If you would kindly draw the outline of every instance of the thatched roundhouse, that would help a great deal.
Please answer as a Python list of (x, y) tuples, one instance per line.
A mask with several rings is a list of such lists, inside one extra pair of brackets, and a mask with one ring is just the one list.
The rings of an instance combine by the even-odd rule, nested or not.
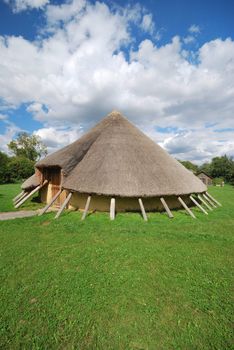
[[(73, 208), (94, 210), (101, 211), (109, 211), (111, 201), (112, 211), (119, 211), (160, 211), (166, 209), (165, 202), (168, 209), (177, 208), (192, 203), (190, 194), (198, 194), (205, 193), (207, 188), (199, 179), (131, 123), (117, 111), (113, 111), (93, 128), (79, 139), (71, 144), (37, 162), (35, 174), (22, 185), (22, 189), (27, 192), (39, 187), (41, 200), (59, 207), (65, 200), (66, 207)], [(69, 196), (69, 200), (65, 199)]]
[(198, 172), (197, 177), (207, 186), (209, 186), (213, 184), (213, 178), (203, 171), (199, 173)]

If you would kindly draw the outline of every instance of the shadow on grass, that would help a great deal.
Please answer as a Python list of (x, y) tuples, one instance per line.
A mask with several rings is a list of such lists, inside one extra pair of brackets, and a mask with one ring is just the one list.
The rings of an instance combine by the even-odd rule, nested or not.
[(34, 196), (31, 200), (31, 202), (36, 203), (42, 203), (39, 196), (35, 197)]

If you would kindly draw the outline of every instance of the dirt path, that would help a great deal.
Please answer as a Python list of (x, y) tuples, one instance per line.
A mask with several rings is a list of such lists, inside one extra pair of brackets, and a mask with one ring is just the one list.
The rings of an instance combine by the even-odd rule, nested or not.
[(34, 216), (39, 214), (40, 210), (29, 210), (31, 211), (21, 210), (23, 211), (11, 212), (4, 212), (0, 213), (0, 221), (3, 220), (7, 220), (19, 218), (22, 218)]

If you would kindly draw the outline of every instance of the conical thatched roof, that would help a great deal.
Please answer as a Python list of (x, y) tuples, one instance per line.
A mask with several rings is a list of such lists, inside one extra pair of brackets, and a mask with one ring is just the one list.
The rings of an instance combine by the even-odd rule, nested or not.
[(110, 124), (111, 121), (108, 117), (104, 119), (79, 139), (71, 144), (49, 155), (43, 159), (36, 163), (36, 167), (40, 168), (49, 167), (53, 167), (57, 166), (60, 167), (65, 175), (68, 175), (75, 166), (82, 160), (93, 144), (105, 128)]
[(127, 120), (118, 112), (114, 111), (105, 118), (95, 127), (77, 141), (61, 150), (54, 153), (37, 163), (36, 167), (43, 167), (58, 166), (62, 168), (66, 175), (62, 188), (83, 193), (128, 197), (149, 197), (165, 195), (180, 195), (204, 192), (207, 188), (201, 181), (181, 164)]

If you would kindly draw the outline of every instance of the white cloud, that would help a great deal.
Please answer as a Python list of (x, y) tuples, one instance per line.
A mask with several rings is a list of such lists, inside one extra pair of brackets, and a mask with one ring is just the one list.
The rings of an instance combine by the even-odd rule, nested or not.
[(82, 134), (82, 128), (80, 127), (57, 127), (52, 126), (48, 127), (42, 128), (34, 132), (34, 134), (40, 136), (40, 137), (44, 144), (46, 144), (49, 152), (52, 152), (73, 142), (79, 138)]
[(7, 119), (7, 115), (3, 114), (0, 113), (0, 121), (6, 120)]
[(153, 34), (155, 29), (155, 26), (153, 20), (152, 14), (145, 14), (142, 19), (141, 26), (141, 28), (146, 32), (150, 32), (148, 33)]
[(75, 0), (59, 5), (48, 5), (46, 14), (49, 26), (53, 25), (57, 25), (60, 21), (66, 22), (70, 20), (76, 16), (79, 15), (80, 11), (84, 8), (86, 4), (86, 0)]
[[(130, 49), (134, 41), (131, 30), (132, 22), (141, 28), (146, 15), (138, 6), (112, 10), (106, 4), (97, 2), (93, 4), (80, 0), (74, 0), (62, 5), (47, 5), (45, 14), (47, 19), (46, 29), (47, 35), (32, 43), (21, 37), (0, 37), (0, 96), (5, 104), (17, 107), (22, 103), (29, 103), (28, 111), (32, 113), (36, 119), (46, 124), (38, 133), (53, 149), (68, 142), (81, 133), (80, 126), (85, 130), (113, 109), (118, 109), (174, 154), (185, 145), (190, 147), (183, 154), (192, 159), (206, 159), (222, 152), (232, 152), (232, 144), (229, 139), (229, 134), (222, 135), (222, 141), (217, 133), (212, 132), (212, 141), (204, 136), (206, 132), (205, 123), (216, 123), (219, 129), (233, 126), (234, 94), (234, 42), (230, 39), (223, 40), (217, 39), (206, 43), (195, 52), (184, 51), (181, 37), (175, 36), (170, 43), (159, 46), (149, 39), (142, 41), (136, 49)], [(182, 129), (185, 134), (163, 134), (153, 131), (156, 126), (166, 127), (170, 126)], [(144, 23), (149, 32), (152, 16)], [(126, 59), (126, 51), (130, 51), (130, 59)], [(189, 32), (198, 33), (194, 26)], [(198, 63), (189, 60), (193, 55)], [(59, 136), (53, 144), (57, 132)], [(60, 126), (65, 125), (65, 129)]]
[(192, 24), (194, 25), (191, 25), (188, 29), (189, 34), (185, 37), (184, 36), (183, 41), (185, 44), (189, 44), (193, 43), (194, 44), (197, 40), (198, 35), (202, 32), (201, 31), (200, 26)]
[(189, 35), (187, 36), (183, 39), (183, 40), (185, 44), (189, 44), (194, 42), (196, 40), (194, 36), (190, 35)]
[(201, 30), (199, 26), (194, 24), (190, 26), (188, 30), (190, 33), (197, 34), (201, 32)]
[[(4, 133), (5, 134), (0, 134), (0, 151), (2, 151), (6, 153), (9, 153), (8, 145), (12, 139), (16, 136), (17, 133), (21, 131), (22, 130), (15, 125), (15, 124), (8, 121), (7, 118), (3, 119), (3, 120), (6, 125), (6, 129)], [(1, 122), (1, 117), (0, 120)]]
[(49, 3), (49, 0), (4, 0), (4, 2), (11, 6), (14, 12), (20, 12), (26, 10), (35, 8), (36, 9), (42, 9), (45, 5)]
[(162, 142), (162, 146), (165, 148), (177, 158), (183, 160), (189, 159), (199, 164), (200, 163), (208, 161), (214, 156), (221, 156), (225, 154), (230, 155), (228, 156), (234, 155), (234, 147), (233, 132), (227, 132), (225, 138), (225, 142), (221, 139), (223, 135), (218, 135), (214, 130), (210, 129), (201, 129), (197, 129), (188, 131), (182, 131), (172, 136), (168, 137)]

